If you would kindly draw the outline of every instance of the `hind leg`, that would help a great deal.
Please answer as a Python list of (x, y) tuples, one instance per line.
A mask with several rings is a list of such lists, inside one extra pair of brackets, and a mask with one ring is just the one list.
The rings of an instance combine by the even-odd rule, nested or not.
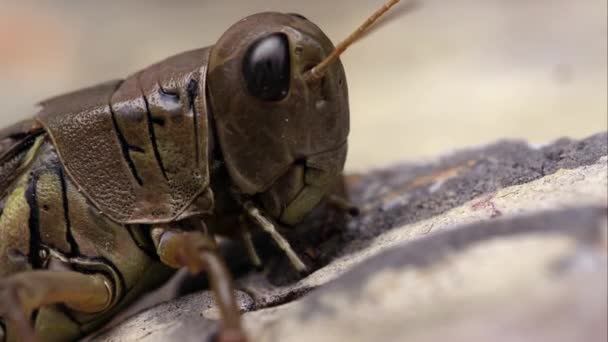
[(196, 274), (205, 271), (209, 276), (211, 287), (222, 317), (222, 328), (218, 337), (218, 341), (225, 342), (242, 342), (246, 341), (245, 335), (242, 329), (239, 308), (236, 301), (231, 276), (221, 257), (217, 252), (215, 242), (208, 236), (199, 231), (184, 231), (168, 228), (154, 228), (153, 234), (158, 254), (162, 262), (172, 267), (186, 267), (191, 273)]
[(6, 322), (6, 336), (20, 336), (20, 341), (32, 342), (37, 340), (30, 323), (30, 318), (33, 311), (45, 305), (61, 303), (72, 309), (83, 312), (90, 313), (100, 312), (107, 308), (111, 302), (113, 292), (110, 281), (102, 274), (84, 274), (72, 271), (55, 272), (51, 271), (26, 271), (0, 280), (0, 317)]

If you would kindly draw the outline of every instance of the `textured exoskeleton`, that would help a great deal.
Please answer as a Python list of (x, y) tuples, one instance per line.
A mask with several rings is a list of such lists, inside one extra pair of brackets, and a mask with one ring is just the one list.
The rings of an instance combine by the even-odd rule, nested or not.
[(229, 29), (214, 46), (178, 54), (122, 80), (116, 80), (43, 101), (37, 115), (0, 132), (0, 331), (0, 340), (73, 340), (97, 328), (140, 295), (164, 282), (176, 268), (186, 267), (193, 272), (207, 271), (222, 315), (221, 340), (243, 340), (238, 310), (233, 296), (230, 276), (216, 250), (215, 235), (241, 240), (254, 263), (260, 263), (250, 238), (253, 228), (269, 233), (299, 271), (307, 268), (276, 229), (276, 224), (294, 225), (316, 206), (342, 171), (346, 156), (349, 116), (347, 87), (343, 68), (336, 55), (321, 68), (315, 69), (335, 51), (331, 42), (317, 26), (298, 14), (263, 13), (244, 18)]
[[(183, 266), (162, 258), (162, 236), (196, 230), (204, 226), (191, 222), (203, 220), (208, 234), (232, 235), (245, 227), (235, 227), (234, 218), (246, 212), (245, 205), (272, 220), (287, 224), (296, 223), (320, 201), (343, 168), (349, 123), (345, 75), (341, 63), (335, 63), (321, 81), (309, 85), (302, 76), (334, 49), (333, 45), (317, 26), (299, 16), (274, 13), (263, 13), (246, 18), (229, 29), (214, 46), (183, 53), (151, 66), (123, 80), (112, 81), (44, 101), (36, 117), (5, 130), (0, 137), (3, 148), (0, 173), (3, 212), (0, 218), (0, 278), (5, 279), (37, 270), (68, 271), (99, 276), (100, 288), (108, 293), (91, 305), (81, 303), (36, 307), (35, 326), (39, 336), (49, 340), (73, 339), (101, 324), (116, 311), (145, 291), (156, 286), (171, 274), (166, 266)], [(278, 98), (268, 98), (266, 94), (279, 91)]]

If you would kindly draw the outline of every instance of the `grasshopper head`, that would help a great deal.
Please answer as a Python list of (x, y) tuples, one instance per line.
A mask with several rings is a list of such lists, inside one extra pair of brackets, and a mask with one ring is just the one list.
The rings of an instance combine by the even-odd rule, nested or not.
[(232, 181), (239, 191), (256, 199), (269, 215), (286, 224), (295, 224), (316, 206), (342, 172), (346, 157), (349, 116), (348, 93), (343, 65), (337, 60), (327, 67), (322, 76), (311, 80), (308, 76), (311, 70), (336, 49), (327, 36), (313, 23), (299, 15), (275, 13), (262, 13), (247, 17), (234, 25), (223, 35), (211, 51), (208, 73), (208, 90), (220, 148)]

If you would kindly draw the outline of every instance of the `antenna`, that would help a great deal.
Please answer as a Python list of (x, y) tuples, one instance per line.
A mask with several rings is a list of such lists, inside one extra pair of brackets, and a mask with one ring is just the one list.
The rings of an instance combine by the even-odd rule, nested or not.
[(304, 74), (304, 80), (308, 83), (314, 82), (321, 79), (331, 64), (333, 64), (346, 49), (365, 34), (368, 29), (383, 15), (392, 7), (397, 4), (401, 0), (389, 0), (352, 33), (347, 38), (337, 45), (335, 49), (322, 61), (320, 63)]

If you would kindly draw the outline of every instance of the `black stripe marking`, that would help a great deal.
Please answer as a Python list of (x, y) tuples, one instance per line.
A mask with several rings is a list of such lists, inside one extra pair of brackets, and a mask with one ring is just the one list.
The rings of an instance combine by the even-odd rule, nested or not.
[(72, 311), (64, 304), (56, 304), (54, 307), (57, 309), (71, 321), (77, 325), (79, 324), (79, 322), (75, 317)]
[(25, 157), (34, 144), (39, 134), (27, 136), (21, 140), (16, 142), (7, 149), (0, 151), (0, 193), (6, 192), (14, 180), (18, 175), (16, 171), (20, 168), (23, 163)]
[(196, 98), (198, 94), (198, 83), (195, 79), (191, 79), (188, 84), (187, 88), (187, 92), (188, 96), (190, 109), (193, 113), (194, 134), (195, 144), (195, 158), (197, 167), (201, 166), (200, 165), (200, 152), (199, 139), (200, 141), (199, 132), (199, 127), (198, 120), (199, 122), (198, 113), (195, 107), (194, 103)]
[(113, 291), (112, 296), (118, 295), (118, 289), (119, 285), (122, 289), (123, 295), (128, 292), (129, 288), (127, 288), (126, 283), (124, 276), (116, 266), (113, 262), (106, 258), (101, 256), (95, 257), (89, 257), (83, 256), (79, 258), (92, 262), (102, 263), (113, 269), (116, 274), (118, 278), (119, 284), (115, 284), (111, 273), (106, 272), (102, 270), (95, 269), (94, 271), (90, 269), (86, 266), (78, 263), (78, 258), (73, 259), (70, 263), (73, 268), (77, 271), (81, 272), (85, 274), (91, 274), (100, 273), (105, 275), (112, 283), (113, 287)]
[(145, 153), (145, 149), (142, 148), (137, 146), (129, 145), (128, 147), (130, 151), (140, 153)]
[[(127, 286), (126, 281), (123, 274), (120, 271), (113, 262), (108, 259), (104, 258), (99, 258), (103, 260), (113, 268), (118, 276), (123, 292), (123, 295), (129, 291), (129, 289)], [(118, 291), (117, 289), (115, 295), (118, 295)]]
[[(104, 263), (106, 264), (115, 271), (119, 279), (120, 285), (123, 291), (123, 295), (128, 292), (129, 289), (126, 284), (126, 281), (123, 274), (121, 273), (119, 268), (110, 260), (104, 257), (98, 257), (90, 259), (92, 260)], [(118, 288), (117, 290), (118, 285), (115, 285), (116, 289), (114, 295), (118, 295)], [(111, 275), (108, 275), (108, 278), (112, 279)]]
[(38, 135), (29, 135), (31, 136), (26, 136), (20, 140), (16, 142), (1, 153), (0, 159), (4, 164), (8, 160), (14, 158), (19, 155), (28, 150), (33, 146)]
[(180, 99), (180, 97), (179, 93), (164, 89), (164, 87), (160, 84), (157, 85), (159, 86), (161, 95), (164, 96), (171, 98), (174, 102), (178, 103)]
[(159, 126), (164, 127), (165, 123), (165, 119), (161, 117), (151, 117), (152, 123)]
[(39, 312), (40, 309), (38, 308), (36, 309), (32, 312), (32, 313), (30, 317), (30, 321), (32, 322), (36, 322)]
[[(207, 101), (206, 109), (208, 121), (208, 135), (210, 140), (209, 149), (208, 153), (212, 158), (214, 164), (219, 162), (219, 165), (223, 165), (224, 157), (222, 151), (220, 142), (218, 136), (216, 126), (216, 121), (214, 116), (214, 112), (212, 107), (210, 101)], [(210, 98), (208, 89), (205, 89), (205, 94), (207, 98)]]
[(136, 227), (132, 225), (127, 225), (127, 230), (134, 244), (145, 254), (149, 257), (154, 260), (160, 260), (158, 254), (154, 251), (152, 251), (148, 248), (140, 243), (138, 239), (137, 239), (133, 230)]
[(71, 224), (69, 209), (69, 203), (67, 189), (67, 184), (64, 171), (62, 167), (58, 167), (58, 174), (60, 178), (61, 186), (63, 207), (64, 213), (64, 218), (66, 226), (66, 239), (70, 247), (70, 252), (71, 256), (75, 256), (80, 255), (79, 247), (73, 235)]
[(145, 104), (148, 126), (148, 132), (152, 144), (153, 150), (156, 160), (163, 175), (165, 179), (169, 180), (168, 179), (164, 165), (158, 148), (157, 141), (154, 128), (154, 120), (151, 113), (148, 100), (146, 96), (142, 94), (143, 99)]
[(139, 185), (142, 186), (143, 182), (137, 171), (136, 167), (129, 153), (130, 150), (134, 150), (138, 152), (143, 152), (142, 148), (130, 146), (126, 140), (118, 125), (115, 112), (114, 111), (111, 104), (109, 106), (113, 125), (118, 138), (120, 144), (123, 157), (127, 163), (130, 170), (133, 176)]
[(30, 209), (29, 221), (28, 224), (30, 236), (28, 260), (34, 269), (38, 269), (42, 267), (42, 262), (39, 254), (41, 239), (39, 213), (39, 208), (37, 198), (37, 192), (38, 174), (33, 171), (30, 175), (25, 193), (25, 198)]

